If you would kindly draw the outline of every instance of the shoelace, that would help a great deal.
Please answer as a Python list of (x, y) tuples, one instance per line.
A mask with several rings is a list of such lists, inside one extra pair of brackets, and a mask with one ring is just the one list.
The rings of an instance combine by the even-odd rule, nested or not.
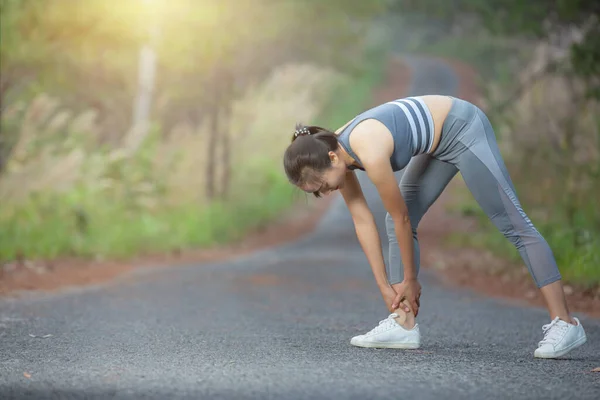
[(378, 325), (379, 326), (377, 326), (367, 333), (367, 335), (375, 334), (380, 332), (383, 330), (388, 330), (391, 325), (395, 323), (394, 319), (398, 317), (398, 314), (394, 313), (392, 313), (385, 319), (380, 321)]
[(568, 327), (566, 323), (558, 324), (560, 320), (558, 316), (549, 324), (543, 325), (542, 329), (544, 333), (544, 339), (539, 342), (539, 346), (547, 343), (550, 344), (554, 344), (560, 340), (564, 335)]

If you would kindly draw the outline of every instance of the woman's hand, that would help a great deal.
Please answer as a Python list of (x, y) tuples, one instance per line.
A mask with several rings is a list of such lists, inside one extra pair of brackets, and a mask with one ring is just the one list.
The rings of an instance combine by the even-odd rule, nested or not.
[(391, 286), (387, 285), (381, 290), (384, 301), (387, 307), (389, 312), (392, 313), (400, 307), (404, 311), (407, 313), (411, 312), (407, 305), (400, 302), (397, 291)]
[(382, 296), (387, 307), (389, 312), (392, 313), (397, 309), (397, 305), (395, 308), (394, 305), (395, 300), (396, 302), (397, 295), (396, 291), (390, 286), (389, 285), (381, 289)]
[(403, 307), (404, 311), (409, 312), (410, 311), (406, 305), (402, 303), (405, 300), (407, 300), (411, 307), (416, 318), (418, 314), (420, 304), (421, 286), (419, 282), (416, 279), (412, 280), (404, 280), (403, 282), (392, 285), (392, 289), (397, 293), (392, 303), (392, 308), (396, 310), (400, 304)]

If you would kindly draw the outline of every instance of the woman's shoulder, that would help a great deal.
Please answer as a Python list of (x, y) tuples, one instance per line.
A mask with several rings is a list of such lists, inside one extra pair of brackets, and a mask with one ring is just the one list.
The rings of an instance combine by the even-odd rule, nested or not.
[(381, 121), (377, 119), (373, 118), (365, 118), (354, 126), (353, 131), (352, 140), (355, 141), (361, 140), (362, 141), (366, 141), (377, 140), (385, 138), (391, 138), (392, 136), (390, 131), (386, 125)]
[(378, 120), (374, 119), (365, 119), (356, 125), (349, 140), (350, 145), (358, 155), (366, 153), (376, 153), (385, 157), (390, 157), (394, 150), (394, 141), (393, 136), (385, 124)]

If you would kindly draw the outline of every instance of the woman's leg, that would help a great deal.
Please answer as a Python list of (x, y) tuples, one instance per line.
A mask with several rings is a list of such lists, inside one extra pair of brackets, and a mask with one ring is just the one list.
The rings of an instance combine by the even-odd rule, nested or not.
[(523, 210), (521, 206), (497, 145), (492, 127), (488, 119), (482, 111), (478, 109), (476, 114), (457, 144), (455, 161), (468, 187), (479, 204), (496, 226), (513, 245), (518, 249), (534, 280), (544, 296), (552, 321), (543, 327), (545, 336), (534, 353), (535, 358), (555, 358), (563, 355), (585, 343), (587, 339), (584, 329), (576, 318), (572, 318), (568, 309), (561, 281), (561, 277), (553, 254), (547, 242), (534, 226)]
[[(423, 216), (458, 171), (457, 167), (449, 163), (435, 159), (428, 155), (421, 155), (413, 158), (407, 167), (400, 181), (400, 189), (408, 208), (413, 232), (414, 251), (417, 276), (420, 268), (420, 250), (417, 233), (417, 228)], [(389, 242), (388, 279), (394, 288), (403, 281), (403, 266), (399, 247), (395, 232), (393, 220), (388, 212), (386, 216), (386, 228)], [(397, 322), (409, 329), (415, 324), (413, 314), (406, 315), (400, 309), (395, 312), (399, 315)]]
[(558, 317), (567, 322), (572, 322), (567, 306), (561, 283), (561, 277), (553, 254), (547, 242), (534, 226), (522, 208), (496, 142), (494, 132), (485, 114), (480, 110), (465, 134), (464, 139), (468, 146), (464, 144), (457, 159), (457, 165), (469, 189), (479, 204), (495, 225), (518, 250), (536, 284), (542, 290), (552, 318)]

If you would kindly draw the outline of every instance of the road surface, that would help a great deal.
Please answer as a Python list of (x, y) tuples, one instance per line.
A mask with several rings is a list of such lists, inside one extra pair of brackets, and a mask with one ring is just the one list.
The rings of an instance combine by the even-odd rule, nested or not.
[[(520, 306), (440, 285), (432, 270), (422, 269), (423, 296), (419, 320), (423, 337), (422, 349), (410, 351), (354, 348), (348, 344), (351, 337), (369, 330), (388, 314), (354, 234), (350, 216), (338, 197), (314, 233), (299, 241), (229, 262), (141, 271), (107, 285), (71, 290), (58, 294), (0, 300), (0, 399), (88, 398), (93, 399), (389, 399), (600, 399), (600, 373), (590, 372), (600, 365), (600, 321), (580, 316), (588, 335), (588, 343), (562, 360), (536, 360), (532, 355), (548, 317), (543, 309)], [(415, 66), (411, 94), (435, 93), (456, 94), (458, 82), (451, 69), (438, 61), (410, 57)], [(381, 228), (385, 213), (371, 184), (360, 174), (369, 203)]]

